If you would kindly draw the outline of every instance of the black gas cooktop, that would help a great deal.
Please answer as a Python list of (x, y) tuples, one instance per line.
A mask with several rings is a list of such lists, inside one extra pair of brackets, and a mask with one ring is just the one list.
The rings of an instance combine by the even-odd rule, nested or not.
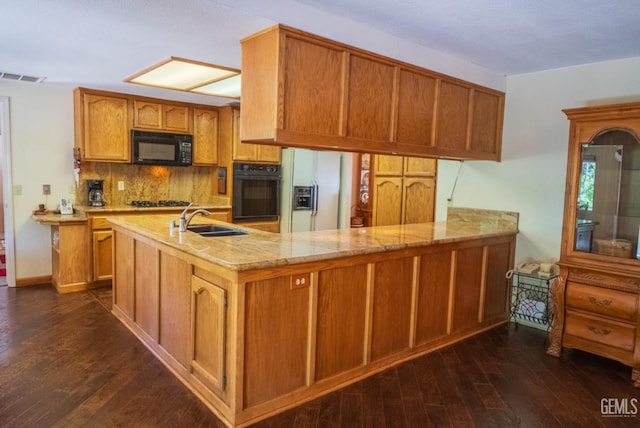
[(178, 207), (187, 206), (191, 203), (187, 201), (167, 200), (160, 200), (156, 202), (147, 200), (135, 200), (131, 201), (130, 205), (137, 207)]

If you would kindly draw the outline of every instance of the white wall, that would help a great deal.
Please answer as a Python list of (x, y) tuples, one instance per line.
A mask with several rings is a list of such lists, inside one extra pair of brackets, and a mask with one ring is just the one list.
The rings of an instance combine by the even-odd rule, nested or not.
[[(516, 261), (528, 257), (557, 259), (559, 257), (563, 211), (569, 123), (561, 109), (626, 102), (640, 101), (640, 57), (593, 64), (507, 77), (507, 84), (502, 157), (501, 163), (478, 161), (464, 162), (452, 200), (454, 206), (516, 211), (520, 213), (519, 234), (517, 238)], [(446, 218), (447, 199), (451, 194), (460, 163), (440, 160), (438, 178), (437, 221)]]
[(9, 97), (10, 109), (13, 186), (22, 186), (22, 195), (6, 195), (6, 198), (12, 198), (14, 211), (16, 274), (17, 279), (51, 275), (50, 227), (37, 224), (31, 217), (32, 211), (37, 209), (39, 203), (45, 203), (45, 198), (42, 194), (42, 184), (51, 184), (51, 195), (46, 198), (47, 209), (56, 209), (61, 198), (73, 197), (70, 187), (74, 182), (72, 169), (73, 127), (73, 100), (72, 89), (33, 83), (2, 81), (0, 85), (0, 95)]

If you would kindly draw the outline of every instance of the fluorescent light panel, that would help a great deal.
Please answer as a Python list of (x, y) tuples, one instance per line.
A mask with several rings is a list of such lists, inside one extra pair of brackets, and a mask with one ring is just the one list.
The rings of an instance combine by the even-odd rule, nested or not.
[(212, 83), (191, 89), (191, 91), (211, 95), (215, 95), (233, 98), (240, 98), (241, 79), (241, 75), (238, 74)]
[(125, 79), (126, 82), (134, 83), (163, 88), (201, 93), (211, 95), (233, 98), (240, 98), (240, 70), (174, 57), (167, 59)]

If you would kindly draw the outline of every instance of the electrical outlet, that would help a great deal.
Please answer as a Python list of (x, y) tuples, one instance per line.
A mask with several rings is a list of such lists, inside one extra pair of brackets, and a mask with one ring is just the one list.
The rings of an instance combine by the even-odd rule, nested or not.
[(290, 285), (290, 289), (292, 290), (300, 288), (304, 288), (310, 286), (310, 280), (311, 282), (310, 273), (303, 273), (301, 274), (293, 275), (291, 276)]
[(50, 195), (51, 193), (51, 186), (48, 184), (43, 184), (43, 195)]
[(119, 191), (123, 191), (125, 187), (124, 185), (124, 181), (119, 181), (118, 180), (117, 185)]
[(22, 194), (22, 185), (17, 184), (19, 185), (13, 185), (13, 194), (17, 196), (23, 195)]

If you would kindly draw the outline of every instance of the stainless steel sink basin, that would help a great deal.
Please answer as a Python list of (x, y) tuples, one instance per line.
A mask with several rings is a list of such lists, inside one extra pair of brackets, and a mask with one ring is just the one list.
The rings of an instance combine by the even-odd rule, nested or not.
[(187, 230), (198, 234), (204, 237), (215, 237), (226, 236), (245, 235), (249, 233), (247, 232), (236, 228), (217, 225), (199, 224), (201, 225), (192, 225), (187, 227)]

